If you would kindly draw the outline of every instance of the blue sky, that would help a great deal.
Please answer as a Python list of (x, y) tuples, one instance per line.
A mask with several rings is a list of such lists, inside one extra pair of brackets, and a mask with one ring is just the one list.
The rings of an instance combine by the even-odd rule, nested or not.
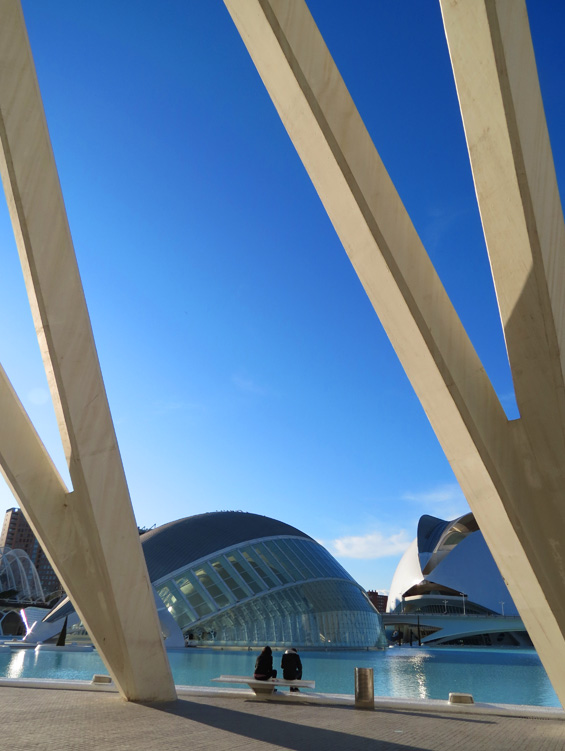
[[(423, 512), (450, 519), (468, 509), (441, 449), (344, 252), (221, 0), (119, 0), (78, 3), (74, 0), (22, 0), (72, 233), (108, 394), (138, 524), (147, 526), (206, 511), (237, 509), (274, 516), (319, 539), (366, 588), (385, 590)], [(510, 417), (517, 414), (438, 3), (408, 0), (402, 3), (312, 0), (308, 3), (394, 182)], [(0, 207), (0, 359), (61, 472), (65, 464), (4, 201)], [(563, 179), (565, 164), (563, 84), (565, 9), (557, 0), (535, 0), (529, 12), (558, 178)], [(15, 502), (0, 480), (0, 498), (6, 509)]]

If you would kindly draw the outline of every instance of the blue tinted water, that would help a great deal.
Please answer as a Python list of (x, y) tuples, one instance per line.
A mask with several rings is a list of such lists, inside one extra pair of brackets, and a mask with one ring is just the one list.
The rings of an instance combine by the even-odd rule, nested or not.
[[(327, 693), (354, 694), (354, 667), (374, 668), (375, 695), (412, 698), (446, 699), (451, 691), (471, 693), (478, 702), (555, 706), (561, 706), (535, 650), (513, 650), (445, 648), (404, 647), (378, 651), (301, 652), (305, 679), (315, 679), (317, 692)], [(0, 653), (0, 676), (12, 678), (45, 678), (90, 680), (93, 674), (107, 672), (97, 653), (59, 653), (25, 650), (12, 652), (4, 648)], [(189, 649), (168, 653), (176, 685), (217, 686), (210, 680), (222, 674), (251, 675), (258, 651), (220, 651), (208, 649)], [(274, 652), (274, 667), (279, 668), (281, 652)]]

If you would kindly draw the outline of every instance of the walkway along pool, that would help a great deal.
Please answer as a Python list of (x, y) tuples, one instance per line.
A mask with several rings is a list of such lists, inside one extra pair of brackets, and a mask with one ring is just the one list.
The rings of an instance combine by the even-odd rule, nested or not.
[[(535, 650), (514, 649), (446, 648), (403, 647), (377, 651), (301, 652), (305, 679), (316, 680), (316, 693), (354, 694), (354, 667), (374, 668), (375, 696), (434, 699), (447, 699), (450, 692), (472, 693), (477, 702), (516, 704), (559, 707), (559, 702)], [(3, 648), (0, 652), (0, 678), (45, 678), (71, 680), (90, 680), (94, 674), (107, 672), (97, 653), (69, 653), (37, 652), (33, 650), (11, 651)], [(168, 653), (176, 685), (215, 686), (211, 679), (220, 675), (251, 675), (258, 651), (222, 651), (210, 649), (186, 649)], [(281, 652), (274, 652), (274, 667), (280, 669)]]

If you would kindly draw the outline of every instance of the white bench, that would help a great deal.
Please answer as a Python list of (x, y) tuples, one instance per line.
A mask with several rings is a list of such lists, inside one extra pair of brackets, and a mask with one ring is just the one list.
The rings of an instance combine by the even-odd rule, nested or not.
[(309, 688), (315, 688), (315, 681), (301, 680), (288, 680), (276, 678), (264, 681), (258, 680), (253, 677), (227, 675), (223, 675), (219, 677), (211, 680), (215, 682), (228, 683), (242, 683), (246, 684), (258, 695), (272, 694), (278, 686), (286, 687)]

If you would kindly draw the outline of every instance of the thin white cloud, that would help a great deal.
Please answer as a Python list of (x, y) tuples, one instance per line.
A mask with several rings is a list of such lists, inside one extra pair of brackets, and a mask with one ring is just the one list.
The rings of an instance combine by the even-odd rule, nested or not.
[(346, 536), (332, 540), (328, 543), (322, 543), (335, 557), (371, 560), (393, 556), (397, 556), (405, 552), (412, 540), (414, 535), (410, 536), (406, 530), (401, 530), (388, 536), (376, 531), (364, 535), (354, 536)]
[(450, 520), (468, 512), (469, 509), (466, 498), (457, 483), (446, 483), (427, 490), (416, 492), (406, 492), (401, 496), (401, 500), (415, 503), (423, 507), (421, 512), (434, 516), (438, 516), (446, 520)]
[(421, 514), (437, 515), (447, 520), (453, 519), (468, 512), (469, 508), (465, 497), (457, 483), (445, 483), (422, 491), (408, 491), (402, 494), (396, 504), (397, 511), (402, 501), (407, 501), (416, 504), (414, 519), (406, 506), (403, 512), (403, 519), (407, 529), (398, 529), (390, 520), (383, 523), (373, 517), (365, 527), (369, 527), (371, 531), (358, 535), (353, 534), (319, 542), (336, 557), (363, 560), (372, 560), (390, 557), (399, 557), (405, 552), (416, 535), (418, 519)]
[(276, 393), (270, 388), (259, 383), (251, 378), (248, 377), (241, 374), (234, 374), (232, 377), (232, 381), (238, 390), (250, 394), (261, 396), (276, 396)]
[(465, 498), (458, 484), (454, 483), (450, 483), (437, 486), (429, 490), (417, 492), (407, 492), (402, 495), (402, 500), (406, 500), (424, 504), (452, 503), (455, 501), (465, 501)]

